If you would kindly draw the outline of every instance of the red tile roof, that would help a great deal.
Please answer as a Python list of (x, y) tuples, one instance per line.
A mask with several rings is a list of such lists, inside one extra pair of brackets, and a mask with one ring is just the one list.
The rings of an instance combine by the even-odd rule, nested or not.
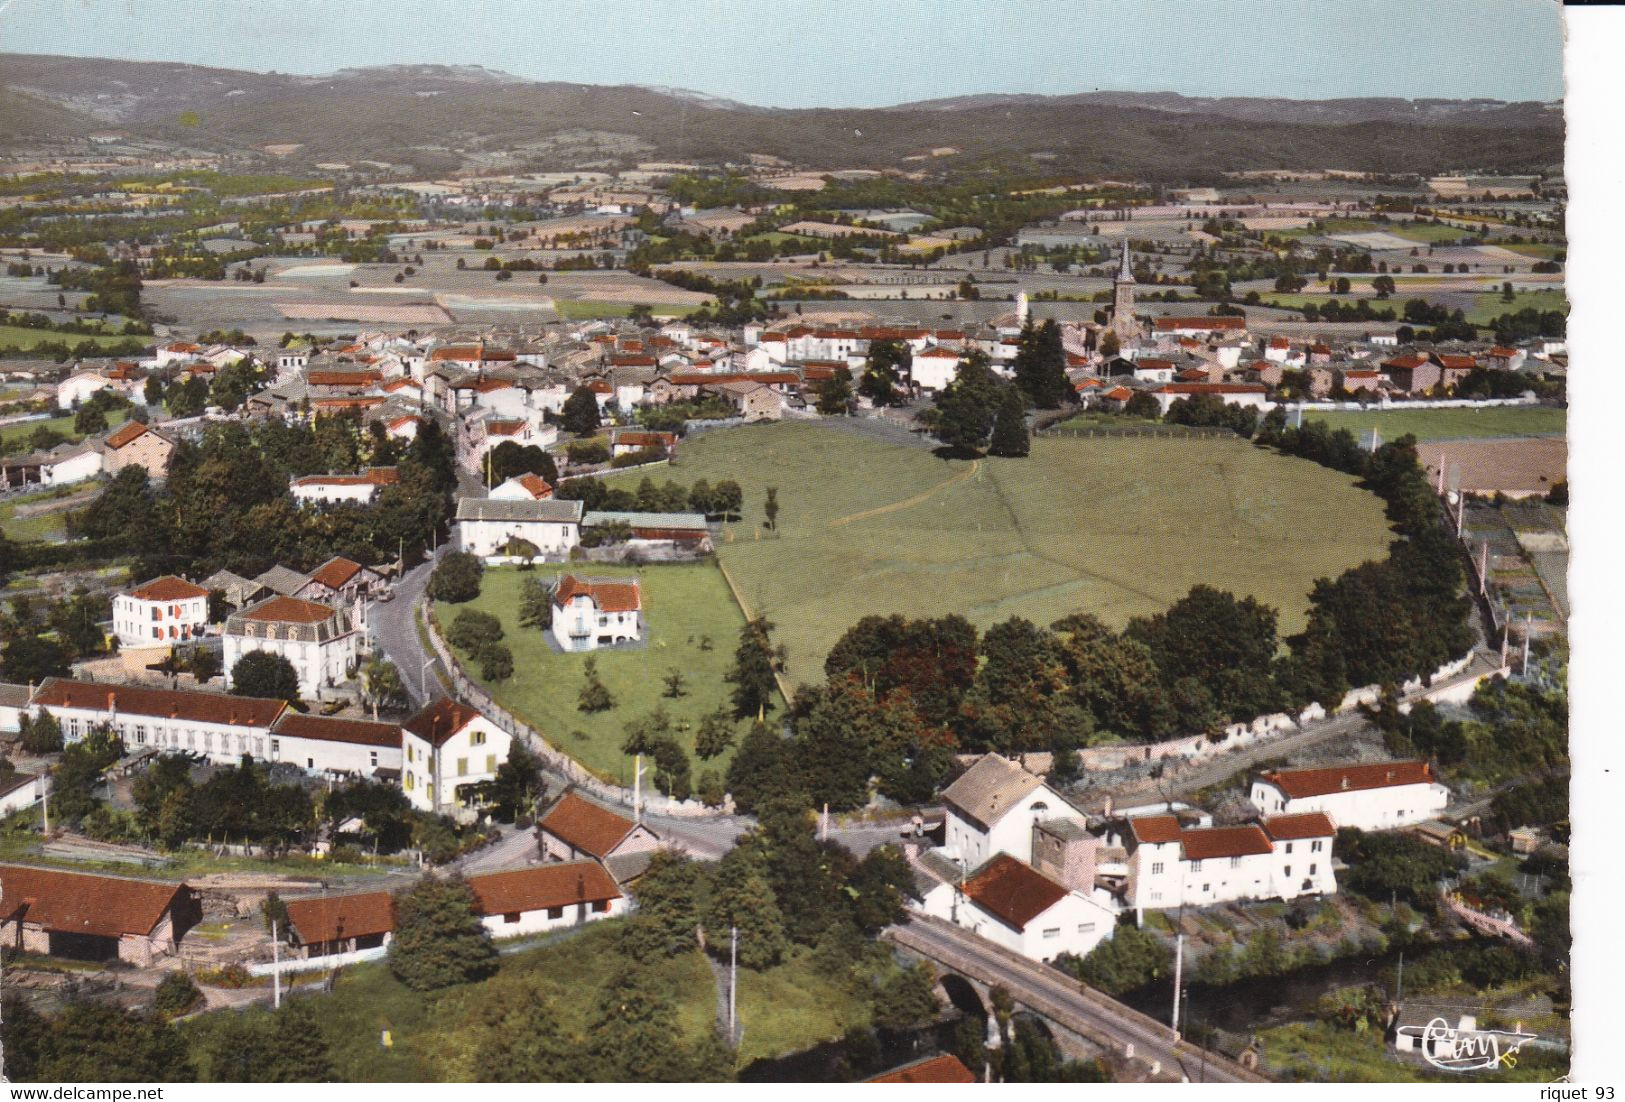
[(1428, 362), (1426, 358), (1415, 354), (1407, 354), (1385, 361), (1381, 366), (1386, 369), (1412, 370), (1423, 365)]
[(191, 889), (184, 884), (166, 883), (14, 865), (0, 866), (0, 914), (7, 919), (19, 914), (24, 924), (33, 924), (52, 932), (112, 937), (124, 935), (147, 936), (177, 901), (190, 895)]
[(315, 624), (324, 622), (338, 614), (338, 610), (325, 604), (287, 596), (277, 596), (268, 599), (242, 612), (243, 619), (259, 622)]
[(301, 943), (308, 946), (355, 937), (363, 937), (392, 932), (395, 919), (392, 895), (380, 891), (349, 895), (288, 899), (286, 903), (289, 923)]
[(964, 891), (978, 906), (1018, 932), (1024, 930), (1027, 924), (1066, 896), (1068, 889), (1007, 854), (1001, 854), (991, 860), (965, 882)]
[(300, 713), (290, 709), (279, 718), (271, 730), (276, 734), (328, 742), (339, 742), (370, 746), (399, 748), (401, 744), (400, 729), (398, 725), (356, 719), (325, 717)]
[(532, 494), (534, 498), (539, 500), (551, 497), (553, 493), (553, 487), (537, 474), (527, 473), (517, 477), (519, 484)]
[(1165, 844), (1179, 841), (1180, 827), (1178, 819), (1172, 815), (1136, 816), (1128, 820), (1129, 828), (1137, 842), (1144, 844)]
[(572, 791), (567, 793), (548, 811), (539, 824), (542, 829), (555, 836), (575, 850), (588, 854), (598, 860), (606, 858), (635, 828), (636, 823), (614, 812), (587, 801)]
[(977, 1081), (971, 1071), (953, 1054), (945, 1054), (917, 1061), (864, 1081), (868, 1083), (944, 1084), (969, 1084)]
[(455, 735), (470, 723), (481, 717), (481, 712), (448, 698), (442, 697), (426, 706), (413, 716), (403, 725), (406, 730), (436, 746), (441, 745)]
[(1433, 779), (1428, 763), (1420, 760), (1403, 760), (1366, 765), (1353, 765), (1320, 769), (1280, 770), (1263, 773), (1260, 779), (1277, 787), (1289, 797), (1295, 799), (1346, 791), (1366, 790), (1406, 785), (1430, 783)]
[(469, 882), (480, 910), (485, 915), (513, 914), (584, 903), (611, 901), (623, 896), (614, 881), (597, 861), (571, 861), (472, 877)]
[(558, 607), (563, 607), (573, 598), (580, 595), (590, 596), (602, 612), (633, 612), (641, 609), (641, 596), (640, 587), (636, 580), (628, 582), (591, 582), (574, 575), (565, 575), (555, 588), (554, 601)]
[(1477, 361), (1470, 355), (1435, 353), (1434, 357), (1441, 367), (1452, 370), (1470, 370), (1477, 367)]
[(1181, 330), (1211, 331), (1242, 330), (1246, 329), (1246, 317), (1229, 316), (1173, 317), (1155, 319), (1155, 330), (1162, 332)]
[(128, 595), (139, 600), (156, 601), (173, 601), (208, 596), (210, 591), (173, 575), (157, 578), (129, 591)]
[(79, 682), (51, 677), (44, 682), (33, 698), (33, 703), (39, 707), (103, 711), (111, 709), (120, 713), (249, 727), (268, 728), (287, 707), (286, 701), (201, 692), (156, 689), (137, 686)]
[(108, 436), (105, 442), (107, 447), (115, 449), (123, 447), (150, 431), (146, 425), (138, 421), (128, 421)]
[(308, 385), (317, 386), (356, 387), (366, 387), (382, 381), (382, 372), (377, 370), (364, 370), (362, 371), (311, 371), (306, 373), (305, 380)]
[(1233, 827), (1220, 827), (1183, 830), (1180, 837), (1184, 857), (1188, 860), (1198, 860), (1272, 853), (1273, 849), (1271, 841), (1261, 828), (1255, 825)]
[(369, 468), (371, 469), (356, 475), (310, 475), (295, 479), (294, 485), (299, 486), (329, 485), (338, 486), (349, 486), (366, 485), (383, 486), (396, 484), (399, 478), (398, 467)]
[(339, 590), (364, 568), (360, 564), (342, 557), (334, 557), (321, 565), (311, 574), (312, 578), (330, 589)]
[(1336, 830), (1331, 821), (1323, 812), (1301, 813), (1263, 818), (1262, 825), (1265, 831), (1272, 839), (1279, 841), (1335, 836)]

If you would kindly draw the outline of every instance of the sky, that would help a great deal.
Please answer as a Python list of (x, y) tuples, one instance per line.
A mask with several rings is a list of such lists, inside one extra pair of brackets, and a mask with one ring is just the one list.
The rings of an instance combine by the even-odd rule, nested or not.
[(314, 74), (349, 67), (402, 63), (476, 64), (536, 80), (680, 87), (763, 107), (869, 107), (983, 92), (1062, 94), (1102, 90), (1311, 99), (1369, 96), (1554, 100), (1562, 98), (1562, 14), (1555, 0), (1002, 0), (0, 0), (0, 51), (184, 62), (228, 68)]

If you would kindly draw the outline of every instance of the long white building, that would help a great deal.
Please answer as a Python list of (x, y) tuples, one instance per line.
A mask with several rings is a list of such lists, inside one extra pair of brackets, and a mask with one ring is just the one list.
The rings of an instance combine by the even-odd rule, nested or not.
[(1265, 815), (1317, 812), (1327, 815), (1335, 826), (1371, 830), (1393, 829), (1435, 818), (1450, 803), (1450, 790), (1436, 781), (1427, 761), (1401, 760), (1373, 764), (1265, 772), (1252, 781), (1249, 800)]
[(464, 497), (458, 500), (456, 518), (456, 542), (459, 550), (482, 557), (500, 556), (511, 541), (522, 540), (534, 546), (539, 554), (564, 554), (579, 544), (583, 504), (579, 501), (550, 498), (539, 500), (476, 499)]
[(1236, 900), (1291, 899), (1299, 896), (1333, 894), (1336, 890), (1331, 851), (1336, 829), (1324, 814), (1312, 813), (1265, 817), (1260, 823), (1220, 827), (1189, 827), (1173, 815), (1146, 815), (1128, 819), (1120, 842), (1127, 851), (1125, 901), (1137, 910), (1212, 905)]

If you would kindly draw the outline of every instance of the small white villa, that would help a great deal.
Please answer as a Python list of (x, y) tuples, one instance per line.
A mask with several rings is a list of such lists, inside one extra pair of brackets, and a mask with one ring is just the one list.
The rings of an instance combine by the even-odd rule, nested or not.
[(556, 643), (563, 651), (590, 651), (600, 647), (641, 640), (643, 636), (641, 586), (637, 579), (595, 579), (566, 574), (560, 578), (554, 590), (551, 632)]

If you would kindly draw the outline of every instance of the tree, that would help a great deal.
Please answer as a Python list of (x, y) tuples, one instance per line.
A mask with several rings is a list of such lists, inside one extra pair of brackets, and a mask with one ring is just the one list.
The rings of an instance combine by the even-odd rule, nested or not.
[(154, 1008), (156, 1012), (170, 1018), (184, 1014), (195, 1006), (203, 997), (202, 993), (186, 972), (174, 971), (166, 974), (155, 989)]
[(578, 696), (578, 710), (589, 713), (606, 711), (614, 707), (614, 698), (598, 676), (595, 656), (589, 656), (584, 664), (583, 671), (585, 680)]
[(62, 732), (59, 722), (48, 712), (42, 709), (39, 713), (24, 723), (21, 732), (21, 745), (24, 751), (32, 755), (43, 755), (60, 751), (63, 746)]
[(742, 842), (729, 851), (718, 865), (714, 878), (705, 924), (708, 934), (708, 943), (714, 951), (726, 952), (729, 945), (728, 931), (735, 926), (739, 929), (738, 962), (748, 969), (759, 970), (776, 965), (790, 948), (784, 918), (769, 882), (765, 859), (757, 845)]
[(1278, 642), (1276, 626), (1279, 613), (1250, 597), (1239, 598), (1200, 583), (1162, 614), (1131, 620), (1122, 634), (1145, 644), (1168, 681), (1184, 676), (1193, 678), (1210, 693), (1223, 718), (1244, 719), (1276, 710), (1279, 700), (1271, 675)]
[(695, 737), (695, 753), (703, 760), (710, 760), (724, 753), (733, 744), (735, 737), (734, 720), (724, 708), (705, 714)]
[(551, 627), (553, 607), (552, 592), (546, 583), (535, 577), (527, 577), (522, 582), (519, 609), (519, 622), (522, 627), (545, 630)]
[(770, 638), (775, 625), (764, 618), (758, 618), (747, 623), (741, 630), (734, 664), (724, 679), (734, 686), (731, 697), (735, 718), (747, 718), (773, 711), (777, 687), (775, 673), (782, 665), (785, 655), (783, 647), (774, 648)]
[(297, 701), (300, 697), (299, 677), (291, 664), (284, 656), (266, 651), (251, 651), (240, 658), (231, 671), (231, 694), (240, 696)]
[(597, 397), (591, 389), (584, 385), (576, 388), (564, 404), (560, 413), (560, 424), (566, 431), (578, 436), (588, 435), (596, 431), (600, 424), (600, 410)]
[(192, 649), (187, 667), (199, 684), (205, 684), (222, 671), (223, 661), (221, 655), (209, 647), (199, 646)]
[(870, 341), (864, 372), (859, 381), (858, 393), (876, 406), (890, 406), (899, 404), (906, 398), (900, 387), (902, 374), (909, 370), (911, 363), (911, 349), (906, 342), (894, 340)]
[(874, 1001), (874, 1022), (882, 1028), (897, 1031), (907, 1030), (935, 1018), (940, 1010), (934, 992), (935, 976), (929, 964), (923, 961), (918, 961), (908, 968), (896, 968), (876, 987)]
[(470, 608), (465, 608), (458, 611), (446, 633), (446, 639), (455, 647), (471, 654), (476, 654), (487, 644), (500, 641), (504, 634), (500, 619), (489, 613)]
[(1102, 942), (1083, 959), (1064, 954), (1056, 963), (1089, 985), (1109, 995), (1119, 995), (1143, 986), (1166, 973), (1172, 964), (1172, 952), (1154, 935), (1131, 925), (1119, 925), (1110, 939)]
[(714, 486), (712, 499), (714, 510), (725, 519), (737, 519), (743, 507), (743, 491), (739, 484), (732, 480), (721, 480)]
[(195, 1082), (196, 1074), (182, 1037), (160, 1014), (127, 1011), (109, 1003), (85, 1000), (70, 1003), (59, 1013), (46, 1021), (31, 1011), (16, 1011), (11, 1004), (5, 1007), (7, 1072), (11, 1078), (32, 1081), (107, 1082)]
[(665, 686), (662, 695), (669, 699), (678, 699), (686, 695), (686, 678), (679, 667), (670, 667), (662, 679)]
[(74, 426), (75, 432), (81, 435), (92, 435), (107, 431), (108, 423), (105, 412), (99, 405), (87, 404), (79, 409), (75, 415)]
[(496, 972), (497, 953), (479, 916), (473, 891), (462, 878), (430, 876), (394, 895), (395, 931), (388, 952), (389, 969), (401, 982), (419, 992), (482, 980)]
[(849, 413), (852, 396), (852, 390), (849, 373), (844, 368), (837, 368), (829, 377), (819, 382), (816, 391), (816, 408), (819, 413), (825, 415), (845, 415)]
[(786, 741), (763, 721), (758, 721), (745, 736), (728, 767), (726, 777), (727, 788), (741, 811), (749, 813), (778, 796), (797, 791)]
[(533, 813), (546, 791), (541, 762), (519, 739), (511, 742), (507, 758), (499, 765), (487, 795), (494, 817), (501, 822), (513, 822), (519, 818)]
[(1060, 330), (1054, 320), (1047, 320), (1036, 327), (1029, 319), (1019, 338), (1017, 352), (1012, 368), (1016, 387), (1031, 405), (1041, 409), (1057, 409), (1073, 393), (1066, 377), (1066, 361)]
[(668, 849), (659, 849), (651, 856), (648, 868), (639, 880), (637, 913), (629, 922), (623, 943), (631, 954), (642, 961), (697, 950), (696, 930), (705, 915), (712, 879), (710, 866)]
[(501, 682), (510, 679), (514, 672), (514, 662), (511, 650), (503, 643), (488, 643), (481, 646), (476, 656), (480, 664), (480, 675), (482, 680), (489, 682)]
[(1001, 457), (1026, 457), (1030, 450), (1030, 443), (1020, 391), (1015, 386), (1006, 386), (996, 416), (988, 449), (990, 455)]
[(937, 397), (932, 412), (933, 432), (952, 452), (965, 456), (975, 456), (987, 445), (999, 397), (999, 385), (990, 368), (985, 353), (975, 352), (964, 359), (955, 378)]
[(559, 480), (557, 467), (551, 455), (537, 445), (521, 445), (514, 441), (503, 441), (490, 452), (488, 459), (492, 484), (495, 485), (524, 474), (536, 474), (551, 486), (557, 485)]
[(5, 679), (16, 684), (37, 684), (52, 676), (67, 676), (69, 672), (69, 656), (65, 648), (57, 641), (38, 635), (28, 633), (14, 636), (0, 652), (0, 668), (4, 669)]
[(479, 597), (484, 565), (477, 556), (465, 552), (453, 551), (444, 555), (432, 574), (428, 588), (429, 594), (433, 600), (451, 603), (465, 603)]
[(764, 511), (768, 529), (776, 531), (776, 519), (779, 512), (779, 506), (776, 487), (767, 487), (765, 492)]
[(1115, 331), (1107, 330), (1102, 336), (1099, 348), (1100, 353), (1105, 359), (1109, 360), (1119, 355), (1121, 351), (1121, 343)]

